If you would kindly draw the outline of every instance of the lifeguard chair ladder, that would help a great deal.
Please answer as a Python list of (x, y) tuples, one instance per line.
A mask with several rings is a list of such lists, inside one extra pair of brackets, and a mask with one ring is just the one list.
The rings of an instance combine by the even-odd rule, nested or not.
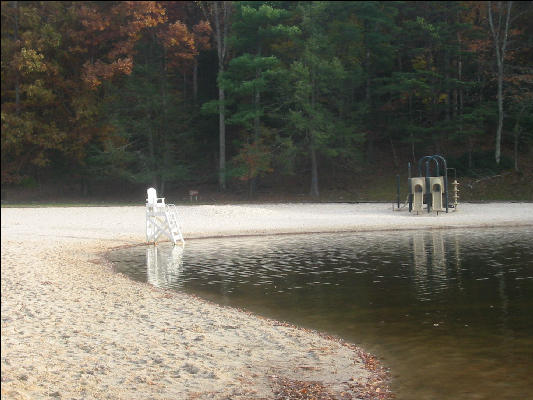
[(184, 246), (185, 242), (181, 230), (178, 214), (174, 204), (165, 204), (165, 198), (158, 198), (155, 188), (150, 188), (147, 190), (146, 211), (146, 239), (148, 243), (156, 243), (159, 237), (162, 235), (166, 236), (175, 245), (179, 240)]

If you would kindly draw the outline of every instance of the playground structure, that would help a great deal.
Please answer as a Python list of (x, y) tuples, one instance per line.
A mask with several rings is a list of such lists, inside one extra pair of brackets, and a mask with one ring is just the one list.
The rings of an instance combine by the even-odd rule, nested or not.
[(178, 214), (174, 204), (165, 204), (165, 198), (158, 198), (155, 188), (150, 188), (147, 190), (146, 211), (146, 242), (156, 244), (158, 239), (162, 235), (166, 236), (175, 246), (179, 240), (184, 246), (185, 242), (181, 230)]
[[(456, 177), (452, 183), (453, 187), (453, 198), (454, 202), (451, 205), (449, 201), (448, 174), (449, 170), (454, 168), (448, 168), (445, 158), (440, 155), (423, 156), (418, 162), (418, 176), (412, 178), (411, 163), (408, 163), (408, 194), (406, 202), (409, 206), (409, 211), (418, 213), (424, 210), (424, 204), (428, 213), (432, 211), (437, 213), (445, 211), (447, 214), (450, 208), (457, 209), (458, 201), (458, 183)], [(400, 207), (400, 183), (398, 174), (397, 179), (397, 196), (398, 210)], [(423, 166), (425, 167), (423, 176)]]

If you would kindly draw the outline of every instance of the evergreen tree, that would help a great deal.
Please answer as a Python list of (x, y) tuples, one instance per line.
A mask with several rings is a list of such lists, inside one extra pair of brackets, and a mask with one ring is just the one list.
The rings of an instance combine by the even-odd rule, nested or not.
[[(269, 4), (257, 2), (241, 2), (236, 7), (231, 39), (232, 47), (238, 54), (230, 62), (227, 70), (221, 77), (220, 84), (226, 91), (228, 95), (228, 107), (231, 114), (228, 123), (240, 127), (242, 132), (240, 152), (233, 161), (240, 167), (243, 160), (250, 160), (256, 157), (262, 160), (268, 160), (271, 151), (264, 144), (264, 138), (262, 134), (263, 124), (262, 120), (277, 99), (271, 97), (266, 102), (263, 94), (268, 91), (272, 92), (271, 86), (278, 74), (279, 61), (273, 48), (275, 44), (287, 39), (299, 32), (297, 27), (285, 25), (290, 14), (286, 10), (275, 8)], [(246, 163), (245, 174), (239, 173), (241, 180), (244, 176), (250, 183), (250, 195), (254, 194), (257, 176), (270, 171), (270, 162), (260, 162)], [(264, 167), (258, 169), (259, 164)], [(236, 170), (241, 171), (241, 167)]]

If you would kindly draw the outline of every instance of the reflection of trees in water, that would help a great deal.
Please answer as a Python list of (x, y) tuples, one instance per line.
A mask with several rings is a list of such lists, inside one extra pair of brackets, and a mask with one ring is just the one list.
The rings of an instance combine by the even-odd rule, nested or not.
[(147, 281), (151, 284), (157, 287), (167, 288), (170, 286), (179, 287), (181, 286), (180, 277), (183, 265), (183, 257), (184, 247), (180, 246), (173, 246), (169, 249), (164, 249), (157, 246), (148, 246), (146, 249), (146, 259)]

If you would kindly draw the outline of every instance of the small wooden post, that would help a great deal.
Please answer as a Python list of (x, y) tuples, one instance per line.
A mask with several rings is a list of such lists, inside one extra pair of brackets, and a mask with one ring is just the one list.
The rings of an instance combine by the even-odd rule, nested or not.
[(197, 190), (189, 190), (190, 201), (192, 202), (194, 197), (195, 201), (199, 201), (198, 200), (199, 191)]

